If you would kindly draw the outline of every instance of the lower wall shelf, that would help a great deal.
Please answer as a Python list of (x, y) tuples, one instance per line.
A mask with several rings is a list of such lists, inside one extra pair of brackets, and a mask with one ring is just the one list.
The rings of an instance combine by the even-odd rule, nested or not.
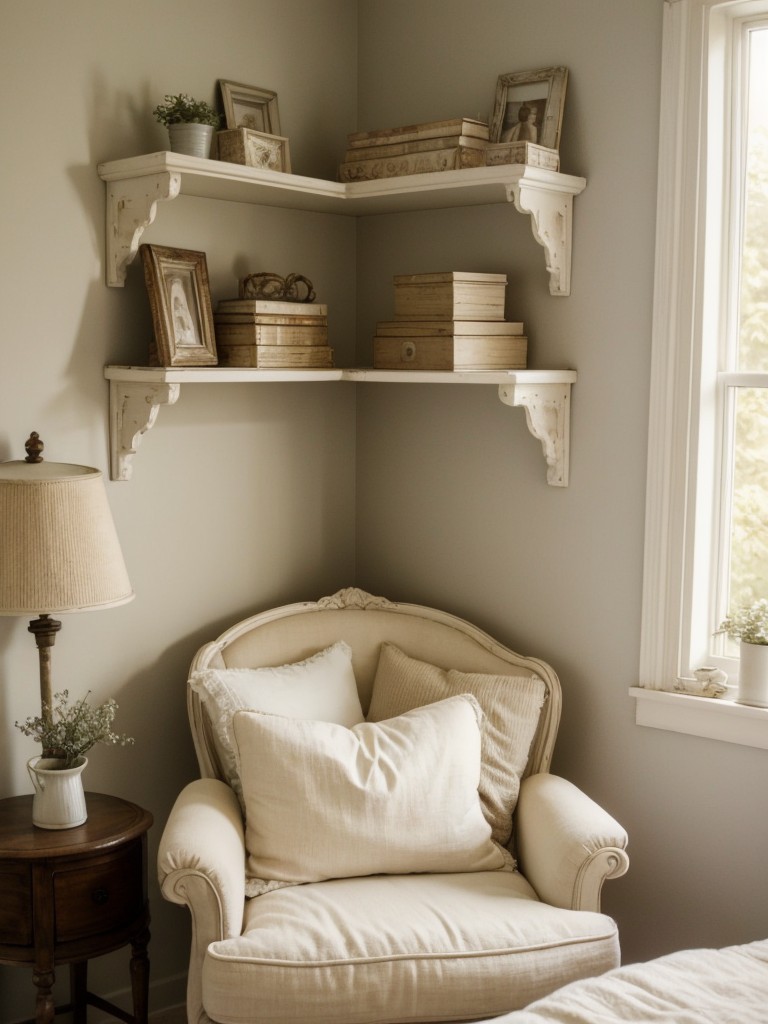
[(133, 472), (133, 460), (142, 437), (155, 423), (160, 406), (174, 404), (179, 398), (181, 385), (191, 383), (264, 383), (349, 381), (354, 382), (425, 384), (497, 384), (499, 399), (506, 405), (524, 407), (529, 432), (541, 442), (547, 465), (547, 482), (553, 486), (568, 486), (569, 459), (570, 395), (578, 374), (572, 370), (426, 371), (401, 371), (364, 368), (312, 369), (189, 368), (151, 368), (112, 365), (105, 368), (105, 377), (110, 381), (110, 479), (128, 481)]

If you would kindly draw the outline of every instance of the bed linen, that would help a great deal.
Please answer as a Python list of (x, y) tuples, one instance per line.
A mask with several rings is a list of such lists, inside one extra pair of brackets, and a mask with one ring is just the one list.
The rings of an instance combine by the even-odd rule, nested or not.
[(768, 1020), (768, 939), (721, 949), (700, 949), (680, 951), (645, 963), (619, 967), (600, 976), (574, 982), (520, 1010), (493, 1019), (493, 1024), (642, 1024), (766, 1024)]

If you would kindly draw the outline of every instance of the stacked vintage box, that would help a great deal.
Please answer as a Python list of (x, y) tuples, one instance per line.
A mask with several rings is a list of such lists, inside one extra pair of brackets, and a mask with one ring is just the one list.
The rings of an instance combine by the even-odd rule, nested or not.
[(474, 119), (459, 118), (450, 120), (426, 123), (376, 131), (348, 134), (348, 147), (345, 158), (339, 169), (339, 181), (351, 182), (470, 167), (483, 166), (489, 137), (488, 124)]
[(218, 303), (214, 319), (219, 365), (233, 367), (280, 368), (328, 368), (333, 366), (333, 349), (328, 346), (327, 304), (245, 298), (222, 300)]
[(433, 370), (470, 370), (525, 369), (527, 357), (527, 339), (523, 334), (523, 323), (504, 321), (506, 275), (456, 272), (430, 274), (400, 275), (394, 277), (395, 321), (378, 322), (374, 343), (374, 367), (378, 369)]

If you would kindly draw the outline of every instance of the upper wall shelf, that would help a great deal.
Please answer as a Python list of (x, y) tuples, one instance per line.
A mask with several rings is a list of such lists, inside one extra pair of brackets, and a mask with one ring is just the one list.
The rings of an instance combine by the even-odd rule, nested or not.
[(127, 267), (136, 256), (142, 234), (155, 218), (158, 202), (184, 195), (317, 212), (357, 216), (511, 202), (519, 212), (530, 214), (534, 238), (544, 247), (550, 291), (553, 295), (570, 295), (572, 199), (586, 188), (586, 179), (521, 164), (435, 172), (353, 183), (341, 183), (166, 152), (161, 152), (99, 164), (98, 173), (107, 184), (106, 223), (107, 283), (112, 286), (124, 286)]
[(578, 375), (572, 370), (424, 371), (399, 371), (362, 368), (342, 369), (288, 369), (264, 370), (245, 368), (154, 368), (123, 366), (107, 366), (104, 373), (110, 384), (110, 478), (127, 481), (132, 476), (133, 460), (142, 437), (155, 423), (160, 406), (173, 404), (179, 399), (181, 384), (305, 382), (338, 381), (422, 384), (494, 384), (498, 386), (498, 397), (506, 405), (524, 407), (529, 432), (541, 442), (547, 466), (547, 482), (553, 486), (567, 486), (569, 466), (570, 390)]

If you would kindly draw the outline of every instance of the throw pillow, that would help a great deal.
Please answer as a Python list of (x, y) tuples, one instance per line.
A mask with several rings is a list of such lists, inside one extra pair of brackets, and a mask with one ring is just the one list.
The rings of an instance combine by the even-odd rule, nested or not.
[(462, 693), (472, 693), (478, 701), (485, 715), (482, 744), (482, 769), (480, 783), (480, 795), (485, 815), (491, 826), (494, 840), (506, 848), (512, 835), (512, 815), (517, 801), (521, 776), (524, 772), (546, 694), (545, 684), (538, 677), (506, 676), (446, 670), (408, 656), (394, 645), (384, 642), (381, 648), (367, 720), (373, 722), (399, 715), (410, 709)]
[(500, 869), (506, 861), (493, 841), (478, 798), (480, 767), (480, 709), (472, 696), (457, 696), (379, 723), (361, 723), (348, 729), (338, 724), (241, 711), (234, 715), (233, 729), (246, 809), (247, 895), (255, 895), (278, 884), (292, 884), (363, 875), (426, 872), (446, 873)]
[(232, 719), (237, 710), (247, 709), (306, 719), (318, 719), (351, 726), (364, 720), (352, 664), (352, 651), (347, 643), (340, 641), (301, 662), (275, 667), (218, 669), (206, 669), (193, 673), (188, 682), (204, 702), (212, 725), (219, 760), (226, 779), (242, 801), (242, 791), (233, 748)]

